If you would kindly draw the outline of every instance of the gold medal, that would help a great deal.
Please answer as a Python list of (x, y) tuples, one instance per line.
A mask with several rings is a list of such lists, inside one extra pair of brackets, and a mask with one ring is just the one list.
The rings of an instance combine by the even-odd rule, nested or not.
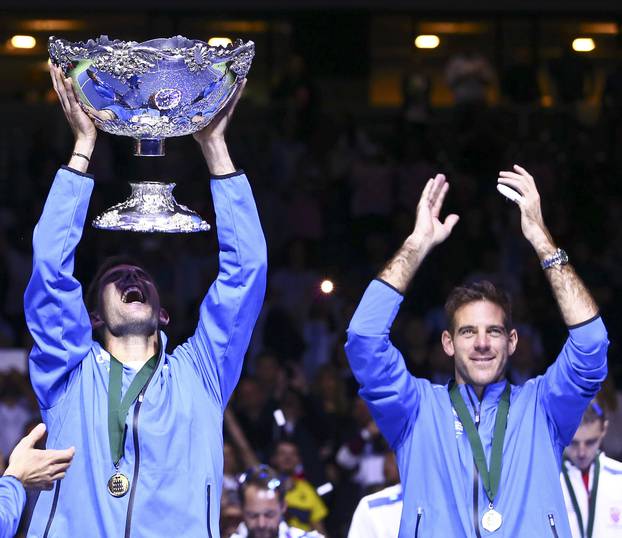
[(489, 532), (493, 532), (497, 530), (501, 527), (502, 521), (502, 515), (494, 509), (491, 504), (488, 511), (483, 514), (482, 519), (482, 526), (485, 530)]
[(110, 494), (115, 497), (121, 497), (125, 495), (129, 489), (129, 480), (126, 476), (121, 473), (117, 471), (113, 476), (109, 479), (107, 487)]

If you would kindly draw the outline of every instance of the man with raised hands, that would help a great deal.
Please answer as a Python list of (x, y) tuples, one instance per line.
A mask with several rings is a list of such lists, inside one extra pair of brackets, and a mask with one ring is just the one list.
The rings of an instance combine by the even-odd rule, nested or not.
[(520, 209), (522, 233), (535, 250), (570, 334), (558, 357), (546, 373), (519, 386), (511, 386), (506, 379), (507, 364), (519, 340), (512, 323), (510, 303), (506, 294), (487, 281), (453, 289), (446, 303), (447, 327), (440, 338), (445, 352), (454, 363), (454, 378), (447, 386), (436, 385), (408, 374), (402, 354), (391, 344), (390, 329), (411, 280), (430, 251), (448, 238), (459, 219), (454, 213), (441, 220), (440, 215), (449, 184), (441, 173), (427, 182), (418, 205), (414, 228), (399, 250), (367, 288), (348, 328), (346, 350), (353, 371), (361, 386), (359, 392), (369, 406), (375, 420), (397, 455), (403, 490), (403, 508), (399, 538), (510, 536), (514, 538), (566, 538), (570, 532), (559, 480), (562, 451), (571, 440), (584, 411), (606, 376), (607, 333), (592, 297), (568, 261), (568, 255), (556, 245), (544, 223), (536, 183), (526, 170), (516, 165), (512, 170), (500, 172), (498, 183)]

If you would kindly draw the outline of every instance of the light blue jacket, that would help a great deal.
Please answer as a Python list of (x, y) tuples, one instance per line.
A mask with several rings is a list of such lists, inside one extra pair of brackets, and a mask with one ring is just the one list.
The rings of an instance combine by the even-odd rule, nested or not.
[[(193, 336), (162, 358), (145, 392), (130, 409), (126, 423), (125, 451), (119, 470), (131, 480), (130, 492), (117, 499), (108, 494), (107, 483), (114, 471), (109, 445), (107, 399), (110, 355), (93, 339), (89, 317), (83, 302), (81, 285), (73, 276), (75, 250), (82, 233), (93, 184), (93, 179), (63, 167), (56, 175), (34, 235), (33, 273), (25, 295), (26, 320), (35, 342), (30, 358), (30, 375), (48, 431), (48, 448), (76, 447), (75, 457), (64, 479), (50, 492), (41, 492), (27, 537), (31, 538), (105, 538), (200, 537), (217, 538), (223, 467), (222, 421), (224, 408), (237, 382), (248, 343), (264, 297), (267, 264), (265, 242), (251, 190), (242, 172), (211, 181), (220, 251), (220, 271), (201, 305), (198, 326)], [(123, 381), (125, 391), (133, 374), (125, 366)], [(161, 332), (162, 350), (166, 349), (166, 336)]]
[[(404, 494), (399, 538), (476, 538), (476, 525), (481, 537), (530, 538), (570, 538), (570, 531), (559, 479), (562, 451), (572, 438), (585, 408), (598, 390), (607, 373), (606, 358), (608, 343), (605, 327), (599, 317), (573, 329), (558, 358), (545, 374), (529, 381), (523, 387), (511, 386), (511, 401), (504, 447), (501, 479), (495, 507), (503, 515), (503, 524), (496, 532), (490, 533), (481, 528), (481, 519), (488, 506), (488, 500), (476, 471), (467, 436), (451, 405), (447, 386), (436, 385), (408, 374), (402, 354), (390, 343), (389, 331), (403, 298), (401, 294), (380, 281), (373, 281), (367, 289), (350, 323), (346, 350), (351, 366), (360, 385), (360, 394), (366, 401), (377, 424), (396, 453)], [(504, 381), (487, 386), (481, 404), (479, 433), (489, 463), (497, 405), (505, 385)], [(471, 387), (463, 385), (459, 387), (467, 403), (467, 390), (478, 401)]]
[(13, 538), (17, 531), (22, 513), (26, 502), (26, 494), (23, 486), (16, 478), (9, 476), (0, 477), (0, 538)]

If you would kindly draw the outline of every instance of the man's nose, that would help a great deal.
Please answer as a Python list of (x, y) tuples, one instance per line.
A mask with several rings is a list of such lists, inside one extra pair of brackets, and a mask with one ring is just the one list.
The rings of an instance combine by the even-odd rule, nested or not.
[(490, 347), (490, 343), (488, 334), (484, 331), (482, 332), (477, 332), (475, 339), (475, 345), (476, 349), (487, 349)]

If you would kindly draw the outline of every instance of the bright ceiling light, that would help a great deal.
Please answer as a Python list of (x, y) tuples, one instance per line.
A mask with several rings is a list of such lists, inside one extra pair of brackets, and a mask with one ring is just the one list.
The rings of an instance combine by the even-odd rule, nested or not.
[(440, 43), (440, 38), (436, 35), (427, 35), (421, 34), (423, 35), (418, 35), (415, 39), (414, 43), (417, 48), (426, 49), (433, 49), (438, 47)]
[(332, 281), (327, 279), (323, 281), (322, 281), (320, 286), (320, 290), (325, 294), (329, 294), (333, 292), (334, 290), (334, 285)]
[(14, 35), (10, 40), (11, 45), (15, 48), (22, 49), (33, 49), (36, 45), (36, 40), (33, 36), (25, 35)]
[(208, 40), (208, 45), (211, 46), (218, 46), (225, 47), (231, 44), (232, 44), (232, 40), (230, 38), (224, 37), (213, 37)]
[(573, 50), (577, 52), (592, 52), (595, 48), (595, 44), (593, 38), (577, 38), (573, 40), (572, 45)]

